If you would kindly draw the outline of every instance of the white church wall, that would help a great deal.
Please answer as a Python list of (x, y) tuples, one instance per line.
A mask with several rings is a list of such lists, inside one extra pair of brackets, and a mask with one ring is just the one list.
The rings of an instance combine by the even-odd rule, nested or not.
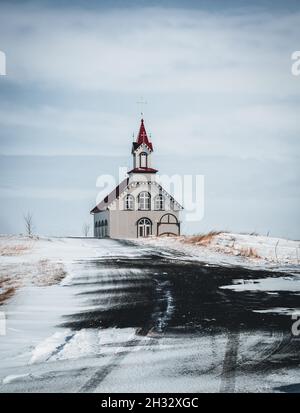
[[(152, 235), (157, 236), (157, 225), (161, 218), (169, 211), (140, 211), (110, 211), (110, 237), (118, 239), (127, 238), (137, 238), (138, 235), (137, 230), (137, 222), (142, 218), (147, 218), (151, 220), (152, 224)], [(174, 224), (168, 225), (163, 224), (159, 226), (166, 232), (172, 232), (176, 233), (175, 231), (177, 227)], [(179, 219), (179, 211), (171, 211), (177, 217), (175, 218)], [(169, 227), (168, 231), (166, 231), (166, 227)], [(158, 232), (162, 233), (161, 230)]]
[(129, 177), (129, 181), (130, 183), (139, 182), (146, 182), (144, 183), (151, 182), (156, 182), (156, 179), (155, 174), (151, 173), (131, 173)]

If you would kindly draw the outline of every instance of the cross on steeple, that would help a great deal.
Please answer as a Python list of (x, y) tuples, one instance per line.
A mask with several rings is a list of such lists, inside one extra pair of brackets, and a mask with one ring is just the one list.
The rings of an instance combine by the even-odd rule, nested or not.
[(141, 108), (140, 114), (141, 112), (141, 117), (142, 119), (144, 114), (143, 111), (143, 105), (146, 105), (147, 103), (147, 101), (142, 98), (144, 97), (141, 97), (139, 101), (135, 102), (139, 105), (140, 105), (140, 110)]

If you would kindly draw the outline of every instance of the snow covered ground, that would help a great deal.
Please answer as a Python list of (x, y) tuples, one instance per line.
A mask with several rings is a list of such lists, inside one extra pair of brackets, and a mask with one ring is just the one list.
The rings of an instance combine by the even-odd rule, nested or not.
[[(22, 287), (34, 285), (43, 286), (48, 286), (58, 284), (63, 280), (67, 281), (68, 275), (72, 274), (72, 264), (78, 260), (87, 261), (108, 256), (112, 253), (106, 248), (101, 248), (101, 241), (91, 238), (57, 238), (17, 236), (8, 236), (2, 235), (0, 238), (0, 303), (6, 299), (6, 293), (7, 289), (16, 290)], [(12, 291), (8, 298), (15, 293)]]
[(135, 242), (141, 243), (145, 245), (169, 248), (182, 253), (188, 254), (193, 258), (210, 264), (233, 265), (239, 265), (247, 267), (253, 267), (269, 269), (280, 269), (289, 271), (295, 269), (300, 268), (300, 241), (296, 241), (257, 235), (243, 234), (238, 234), (223, 232), (211, 236), (200, 238), (198, 242), (196, 237), (189, 236), (173, 237), (153, 237), (145, 239), (139, 239)]
[(0, 304), (15, 294), (16, 291), (22, 287), (33, 285), (44, 286), (57, 284), (63, 280), (68, 274), (68, 266), (77, 258), (83, 259), (88, 259), (99, 256), (100, 252), (96, 248), (92, 240), (87, 241), (75, 239), (16, 236), (15, 236), (0, 236)]

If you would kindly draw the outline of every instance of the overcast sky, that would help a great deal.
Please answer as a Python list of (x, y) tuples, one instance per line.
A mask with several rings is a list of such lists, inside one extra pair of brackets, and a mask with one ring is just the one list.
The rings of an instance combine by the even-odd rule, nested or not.
[(300, 1), (251, 1), (218, 1), (76, 1), (0, 2), (0, 49), (7, 54), (7, 76), (0, 76), (0, 192), (1, 202), (0, 233), (24, 232), (22, 214), (29, 210), (33, 212), (37, 233), (53, 235), (79, 235), (84, 222), (92, 221), (88, 211), (94, 206), (97, 194), (96, 181), (99, 174), (117, 174), (118, 166), (130, 166), (130, 144), (139, 127), (140, 109), (136, 103), (142, 95), (148, 102), (144, 109), (145, 124), (154, 144), (153, 166), (165, 174), (203, 174), (205, 178), (205, 215), (202, 221), (186, 223), (183, 227), (186, 232), (194, 233), (215, 229), (256, 232), (300, 239), (299, 210), (300, 78), (291, 74), (291, 53), (300, 49)]

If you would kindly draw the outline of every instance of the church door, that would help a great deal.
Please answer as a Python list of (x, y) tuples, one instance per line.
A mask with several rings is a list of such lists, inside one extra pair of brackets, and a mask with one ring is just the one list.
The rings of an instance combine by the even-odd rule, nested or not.
[(146, 218), (143, 218), (138, 221), (138, 237), (147, 237), (151, 235), (152, 233), (152, 224), (150, 220)]

